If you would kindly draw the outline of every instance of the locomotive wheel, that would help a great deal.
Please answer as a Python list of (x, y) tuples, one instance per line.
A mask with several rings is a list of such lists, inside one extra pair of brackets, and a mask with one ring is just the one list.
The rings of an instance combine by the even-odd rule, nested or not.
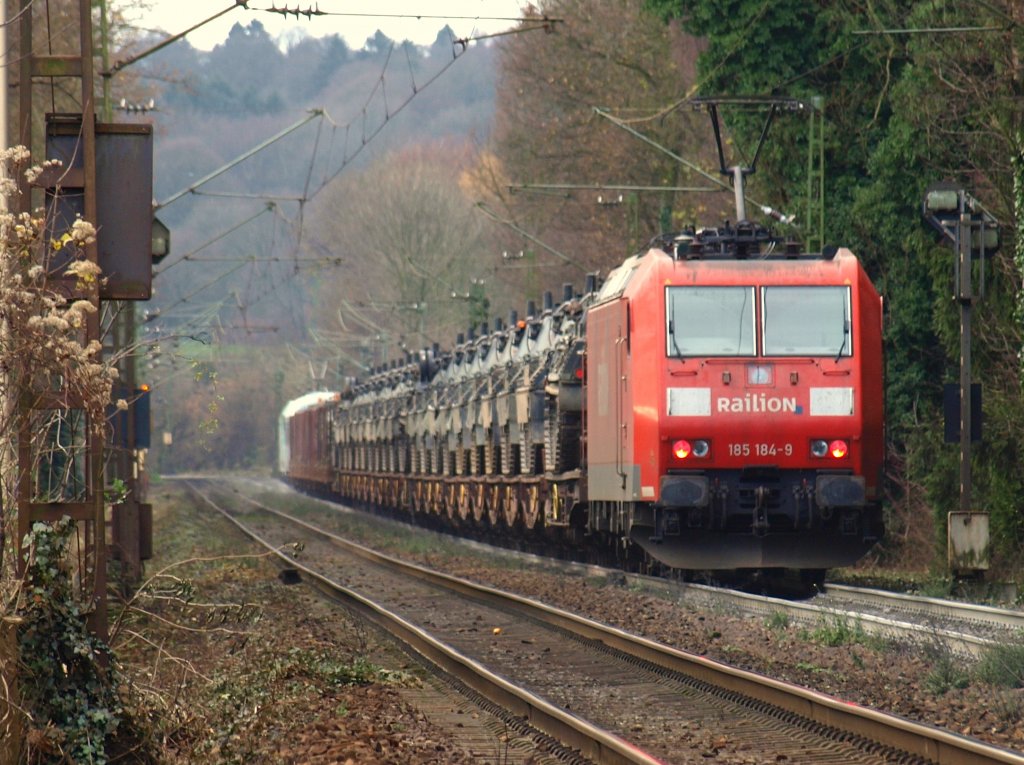
[(503, 488), (500, 484), (492, 484), (488, 493), (488, 499), (486, 509), (489, 521), (492, 526), (497, 527), (501, 515), (501, 511)]
[(538, 485), (531, 485), (526, 489), (525, 494), (526, 494), (523, 511), (523, 519), (525, 527), (529, 530), (533, 530), (537, 524), (540, 514), (541, 507), (539, 497), (540, 492)]
[(477, 524), (481, 524), (485, 513), (486, 501), (486, 485), (482, 482), (476, 484), (473, 488), (472, 511), (474, 520)]

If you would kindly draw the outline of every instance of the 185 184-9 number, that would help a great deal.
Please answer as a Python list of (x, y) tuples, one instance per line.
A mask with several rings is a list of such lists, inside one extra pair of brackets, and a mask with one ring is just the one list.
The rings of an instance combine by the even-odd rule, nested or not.
[(792, 456), (793, 452), (793, 446), (789, 443), (782, 444), (766, 443), (730, 443), (728, 446), (728, 453), (730, 457), (743, 457), (754, 456), (759, 457)]

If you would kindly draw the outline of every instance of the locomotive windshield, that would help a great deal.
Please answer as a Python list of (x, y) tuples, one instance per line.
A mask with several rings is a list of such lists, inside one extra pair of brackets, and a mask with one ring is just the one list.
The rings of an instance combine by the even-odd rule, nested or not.
[(754, 289), (750, 287), (687, 287), (667, 287), (667, 352), (669, 356), (751, 356), (755, 354), (754, 337)]
[(852, 355), (852, 345), (850, 331), (850, 292), (847, 286), (776, 286), (762, 288), (763, 353), (767, 356), (831, 356), (837, 358)]

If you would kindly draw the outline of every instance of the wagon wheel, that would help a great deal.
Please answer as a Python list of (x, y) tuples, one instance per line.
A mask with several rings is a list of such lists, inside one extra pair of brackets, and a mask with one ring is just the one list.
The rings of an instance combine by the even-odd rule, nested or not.
[(441, 486), (438, 482), (434, 481), (429, 484), (428, 493), (428, 512), (437, 515), (441, 514), (443, 503), (443, 496), (441, 490)]
[(434, 483), (433, 488), (433, 496), (432, 511), (439, 516), (444, 514), (445, 510), (445, 487), (443, 483), (439, 481)]
[(538, 524), (540, 517), (541, 508), (540, 499), (540, 491), (538, 486), (535, 484), (529, 486), (525, 492), (525, 498), (523, 512), (523, 518), (526, 529), (533, 530)]
[(486, 486), (482, 481), (473, 486), (472, 491), (473, 495), (472, 500), (472, 512), (475, 523), (481, 524), (484, 516), (486, 504)]
[(497, 526), (501, 515), (501, 501), (503, 493), (503, 487), (499, 484), (495, 483), (490, 486), (488, 492), (488, 500), (486, 506), (486, 510), (491, 526)]
[(425, 489), (425, 481), (417, 481), (414, 491), (414, 509), (417, 514), (422, 514), (426, 512)]
[(457, 506), (457, 510), (458, 518), (462, 521), (466, 521), (470, 517), (471, 511), (471, 491), (469, 486), (463, 483), (459, 485), (458, 489)]
[(433, 512), (440, 516), (444, 516), (446, 512), (446, 484), (439, 481), (433, 485), (432, 504)]
[(544, 519), (545, 523), (562, 523), (561, 515), (563, 511), (561, 499), (560, 500), (557, 484), (551, 483), (549, 491), (543, 502)]
[(510, 528), (514, 528), (520, 508), (520, 487), (517, 485), (510, 485), (506, 487), (503, 505), (503, 514), (506, 525)]
[(447, 516), (450, 520), (455, 520), (457, 516), (458, 503), (459, 497), (459, 486), (454, 483), (449, 483), (446, 488), (445, 508)]

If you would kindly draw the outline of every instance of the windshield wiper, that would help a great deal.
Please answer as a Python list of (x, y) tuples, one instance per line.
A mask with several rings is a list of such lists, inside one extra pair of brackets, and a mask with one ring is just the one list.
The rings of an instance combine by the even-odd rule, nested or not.
[(675, 330), (675, 301), (669, 296), (669, 314), (668, 331), (674, 352), (676, 357), (682, 358), (683, 354), (676, 337)]
[(843, 323), (843, 339), (835, 358), (835, 363), (838, 363), (841, 358), (846, 347), (848, 338), (850, 333), (850, 322), (844, 318)]

